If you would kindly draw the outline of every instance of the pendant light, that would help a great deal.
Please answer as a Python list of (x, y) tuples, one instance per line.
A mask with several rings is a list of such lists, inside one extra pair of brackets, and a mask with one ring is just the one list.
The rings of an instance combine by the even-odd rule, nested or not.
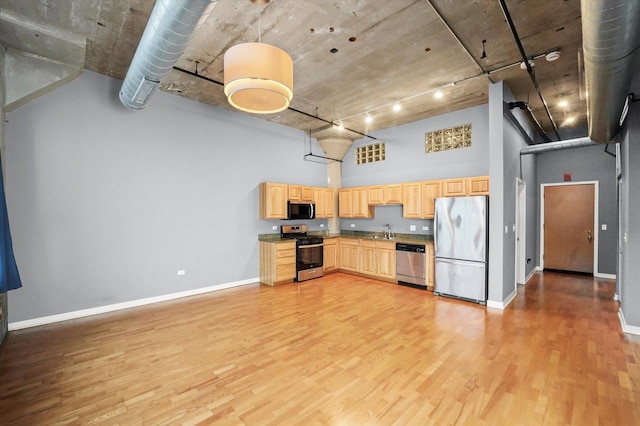
[(244, 43), (229, 48), (224, 55), (224, 92), (232, 106), (242, 111), (258, 114), (270, 114), (282, 111), (289, 107), (293, 94), (293, 62), (290, 56), (280, 48), (267, 44), (261, 43), (260, 7), (258, 1), (259, 32), (258, 43)]

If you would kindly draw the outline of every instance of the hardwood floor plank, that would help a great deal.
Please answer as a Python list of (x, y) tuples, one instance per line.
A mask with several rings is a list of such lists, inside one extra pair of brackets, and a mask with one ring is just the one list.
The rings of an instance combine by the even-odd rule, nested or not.
[(368, 424), (549, 425), (640, 425), (640, 337), (622, 334), (617, 314), (618, 304), (613, 301), (614, 281), (556, 273), (537, 273), (504, 311), (439, 296), (425, 291), (338, 273), (315, 280), (276, 287), (251, 285), (93, 317), (11, 332), (0, 354), (0, 424), (215, 424), (282, 425)]

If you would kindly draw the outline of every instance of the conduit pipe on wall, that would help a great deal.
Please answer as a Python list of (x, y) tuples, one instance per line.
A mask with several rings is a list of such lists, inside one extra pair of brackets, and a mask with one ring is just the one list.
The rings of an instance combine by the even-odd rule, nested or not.
[(597, 145), (588, 137), (583, 137), (569, 140), (546, 143), (539, 144), (526, 147), (520, 150), (520, 155), (537, 154), (551, 151), (582, 147), (586, 146)]
[(123, 105), (131, 109), (138, 110), (145, 107), (154, 91), (171, 70), (188, 45), (196, 31), (214, 9), (218, 0), (156, 0), (155, 4), (122, 86), (119, 96)]
[(584, 61), (587, 95), (589, 137), (595, 142), (602, 143), (614, 142), (620, 128), (620, 120), (637, 63), (640, 50), (640, 0), (581, 0), (581, 7)]

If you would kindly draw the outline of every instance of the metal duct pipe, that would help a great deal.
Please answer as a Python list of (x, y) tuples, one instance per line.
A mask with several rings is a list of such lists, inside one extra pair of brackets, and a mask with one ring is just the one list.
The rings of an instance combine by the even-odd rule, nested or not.
[(546, 143), (539, 144), (526, 147), (520, 150), (520, 155), (535, 154), (558, 150), (583, 147), (586, 146), (597, 145), (588, 137), (583, 137), (569, 140)]
[(640, 50), (640, 0), (582, 0), (581, 4), (584, 62), (587, 93), (589, 136), (594, 142), (603, 143), (615, 142), (615, 138), (620, 128), (620, 120), (637, 62), (638, 54)]
[(131, 109), (138, 110), (144, 108), (154, 91), (171, 70), (174, 65), (186, 48), (197, 29), (214, 9), (218, 0), (156, 0), (155, 4), (122, 86), (119, 96), (122, 104)]

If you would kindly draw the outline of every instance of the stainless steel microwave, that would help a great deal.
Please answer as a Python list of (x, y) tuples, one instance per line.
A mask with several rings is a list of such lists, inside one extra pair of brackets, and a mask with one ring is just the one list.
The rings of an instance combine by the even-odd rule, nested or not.
[(289, 200), (287, 204), (288, 212), (287, 219), (297, 220), (302, 219), (315, 219), (315, 203), (294, 203)]

